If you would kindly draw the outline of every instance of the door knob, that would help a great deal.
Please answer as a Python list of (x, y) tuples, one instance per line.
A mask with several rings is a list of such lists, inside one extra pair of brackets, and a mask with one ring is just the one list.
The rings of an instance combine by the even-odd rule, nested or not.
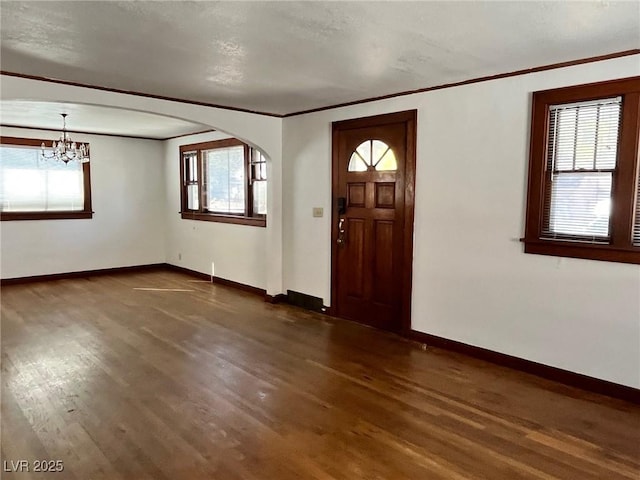
[(338, 232), (337, 243), (340, 245), (344, 245), (345, 241), (345, 231), (344, 226), (345, 218), (340, 218), (338, 224)]

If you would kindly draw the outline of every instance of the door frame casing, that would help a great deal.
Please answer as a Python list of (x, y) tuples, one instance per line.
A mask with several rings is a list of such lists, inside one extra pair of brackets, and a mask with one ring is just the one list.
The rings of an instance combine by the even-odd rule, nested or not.
[(403, 246), (401, 288), (401, 328), (399, 333), (405, 336), (409, 335), (411, 331), (412, 273), (413, 263), (413, 232), (415, 201), (415, 183), (417, 128), (417, 109), (405, 111), (332, 122), (332, 189), (331, 196), (332, 200), (331, 231), (331, 305), (328, 312), (332, 316), (337, 316), (338, 280), (338, 258), (337, 243), (338, 231), (337, 227), (338, 221), (337, 198), (336, 193), (339, 187), (339, 171), (338, 142), (339, 132), (345, 130), (378, 126), (397, 123), (406, 123), (406, 143), (405, 174), (403, 233)]

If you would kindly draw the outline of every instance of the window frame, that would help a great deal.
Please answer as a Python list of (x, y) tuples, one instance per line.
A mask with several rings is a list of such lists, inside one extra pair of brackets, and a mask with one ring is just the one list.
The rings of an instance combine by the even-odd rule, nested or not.
[[(528, 253), (636, 264), (640, 264), (640, 247), (633, 245), (632, 236), (640, 160), (639, 154), (640, 132), (640, 76), (621, 79), (535, 92), (532, 99), (532, 116), (525, 229), (524, 252)], [(544, 207), (547, 184), (545, 180), (548, 145), (549, 111), (551, 105), (556, 105), (601, 99), (622, 96), (622, 105), (616, 166), (612, 180), (612, 205), (610, 219), (610, 239), (608, 243), (595, 243), (573, 239), (551, 239), (543, 237)]]
[[(252, 148), (240, 140), (234, 138), (224, 139), (185, 145), (180, 145), (179, 149), (180, 155), (180, 213), (182, 219), (206, 221), (214, 222), (266, 227), (266, 214), (254, 214), (251, 163), (251, 156)], [(205, 211), (204, 193), (203, 189), (204, 165), (203, 151), (230, 147), (239, 146), (244, 146), (245, 192), (245, 208), (244, 215), (216, 212)], [(196, 151), (198, 170), (197, 180), (199, 200), (197, 210), (187, 208), (187, 182), (185, 182), (185, 168), (184, 153)]]
[[(90, 162), (82, 163), (83, 182), (84, 204), (82, 210), (52, 211), (31, 211), (9, 212), (0, 212), (0, 221), (33, 220), (55, 220), (78, 219), (88, 219), (93, 217), (90, 172)], [(34, 147), (41, 148), (42, 143), (48, 144), (52, 141), (39, 139), (0, 136), (0, 146)]]

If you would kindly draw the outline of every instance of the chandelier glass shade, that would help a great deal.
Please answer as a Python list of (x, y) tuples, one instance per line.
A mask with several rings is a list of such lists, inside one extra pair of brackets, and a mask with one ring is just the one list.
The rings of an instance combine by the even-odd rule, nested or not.
[[(84, 163), (89, 162), (89, 145), (84, 143), (77, 143), (71, 140), (70, 134), (66, 131), (66, 120), (67, 114), (60, 114), (63, 118), (63, 128), (61, 134), (60, 139), (52, 142), (49, 148), (42, 141), (41, 150), (41, 157), (46, 160), (52, 159), (57, 161), (61, 161), (66, 164), (70, 161), (76, 161)], [(48, 150), (52, 153), (47, 153)]]

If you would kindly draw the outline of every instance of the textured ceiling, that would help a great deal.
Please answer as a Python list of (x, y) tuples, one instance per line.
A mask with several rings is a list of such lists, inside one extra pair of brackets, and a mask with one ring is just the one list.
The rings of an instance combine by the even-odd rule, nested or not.
[(593, 2), (180, 2), (121, 2), (103, 1), (71, 2), (1, 1), (1, 70), (273, 113), (282, 114), (538, 66), (616, 52), (640, 47), (640, 2), (597, 1)]

